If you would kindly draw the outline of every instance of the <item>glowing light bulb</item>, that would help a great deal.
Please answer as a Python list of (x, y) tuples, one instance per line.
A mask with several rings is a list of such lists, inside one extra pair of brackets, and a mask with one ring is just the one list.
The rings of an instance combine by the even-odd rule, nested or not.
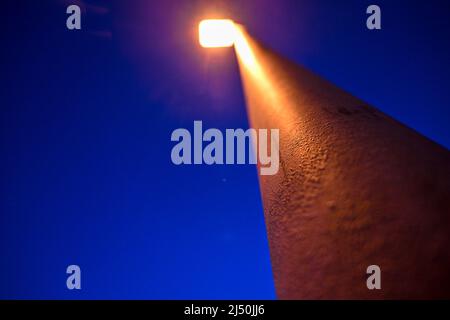
[(236, 38), (236, 29), (233, 21), (228, 19), (208, 19), (200, 22), (199, 27), (199, 41), (201, 46), (207, 48), (230, 47), (234, 45)]

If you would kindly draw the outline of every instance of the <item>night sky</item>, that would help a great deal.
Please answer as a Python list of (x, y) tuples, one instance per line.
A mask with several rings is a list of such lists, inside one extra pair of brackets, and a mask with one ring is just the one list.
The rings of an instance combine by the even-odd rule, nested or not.
[[(0, 117), (1, 121), (0, 298), (119, 299), (273, 299), (275, 295), (256, 168), (250, 165), (218, 166), (176, 166), (172, 164), (170, 135), (177, 127), (192, 130), (194, 120), (202, 120), (205, 128), (249, 128), (234, 49), (204, 49), (198, 45), (197, 28), (200, 19), (211, 17), (231, 18), (245, 25), (252, 35), (283, 55), (305, 66), (443, 146), (450, 148), (450, 63), (450, 2), (446, 0), (422, 1), (307, 0), (175, 1), (116, 0), (112, 1), (64, 0), (1, 2), (1, 56)], [(70, 32), (66, 27), (66, 8), (70, 3), (82, 6), (82, 30)], [(370, 31), (366, 28), (366, 6), (376, 3), (382, 9), (382, 30)], [(66, 266), (78, 264), (82, 271), (82, 291), (66, 289)]]

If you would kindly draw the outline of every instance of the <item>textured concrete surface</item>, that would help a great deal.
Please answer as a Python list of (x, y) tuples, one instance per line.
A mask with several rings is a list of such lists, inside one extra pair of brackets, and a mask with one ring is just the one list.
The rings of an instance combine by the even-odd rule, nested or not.
[[(287, 60), (264, 47), (243, 31), (248, 47), (243, 49), (236, 46), (251, 125), (255, 128), (280, 128), (280, 170), (276, 176), (259, 176), (277, 296), (282, 299), (335, 299), (450, 298), (450, 152), (300, 66)], [(381, 290), (368, 290), (366, 286), (366, 268), (373, 263), (381, 267)], [(247, 51), (251, 51), (253, 61), (249, 60)]]

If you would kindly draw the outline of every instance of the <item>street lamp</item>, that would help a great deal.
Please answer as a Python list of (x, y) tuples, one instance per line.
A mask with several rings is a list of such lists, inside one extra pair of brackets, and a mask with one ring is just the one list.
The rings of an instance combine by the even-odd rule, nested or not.
[[(237, 55), (250, 124), (254, 129), (279, 128), (280, 171), (276, 175), (259, 177), (275, 284), (278, 298), (287, 299), (339, 299), (343, 298), (360, 299), (450, 298), (450, 151), (433, 142), (312, 72), (274, 52), (250, 36), (243, 27), (229, 22), (211, 23), (207, 22), (201, 23), (200, 40), (206, 47), (229, 46), (233, 44)], [(380, 266), (382, 283), (381, 289), (368, 290), (366, 269), (372, 265)]]

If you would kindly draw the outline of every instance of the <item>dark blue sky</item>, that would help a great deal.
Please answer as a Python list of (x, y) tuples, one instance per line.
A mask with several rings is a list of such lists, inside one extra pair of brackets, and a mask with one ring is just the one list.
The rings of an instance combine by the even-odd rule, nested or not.
[[(236, 60), (232, 49), (207, 50), (199, 47), (196, 33), (199, 19), (217, 14), (243, 23), (254, 36), (288, 57), (302, 64), (442, 145), (450, 147), (450, 66), (448, 62), (450, 51), (449, 1), (348, 1), (327, 0), (189, 1), (64, 1), (18, 1), (2, 2), (1, 17), (2, 65), (0, 95), (1, 127), (0, 298), (275, 298), (256, 170), (254, 166), (174, 166), (170, 159), (170, 132), (179, 127), (192, 128), (193, 120), (203, 120), (205, 127), (244, 128), (248, 126)], [(83, 8), (81, 31), (67, 31), (65, 8), (69, 3), (79, 3)], [(365, 28), (366, 6), (375, 3), (381, 6), (382, 12), (382, 31), (370, 31)], [(65, 268), (70, 264), (79, 264), (82, 270), (82, 291), (67, 291)]]

